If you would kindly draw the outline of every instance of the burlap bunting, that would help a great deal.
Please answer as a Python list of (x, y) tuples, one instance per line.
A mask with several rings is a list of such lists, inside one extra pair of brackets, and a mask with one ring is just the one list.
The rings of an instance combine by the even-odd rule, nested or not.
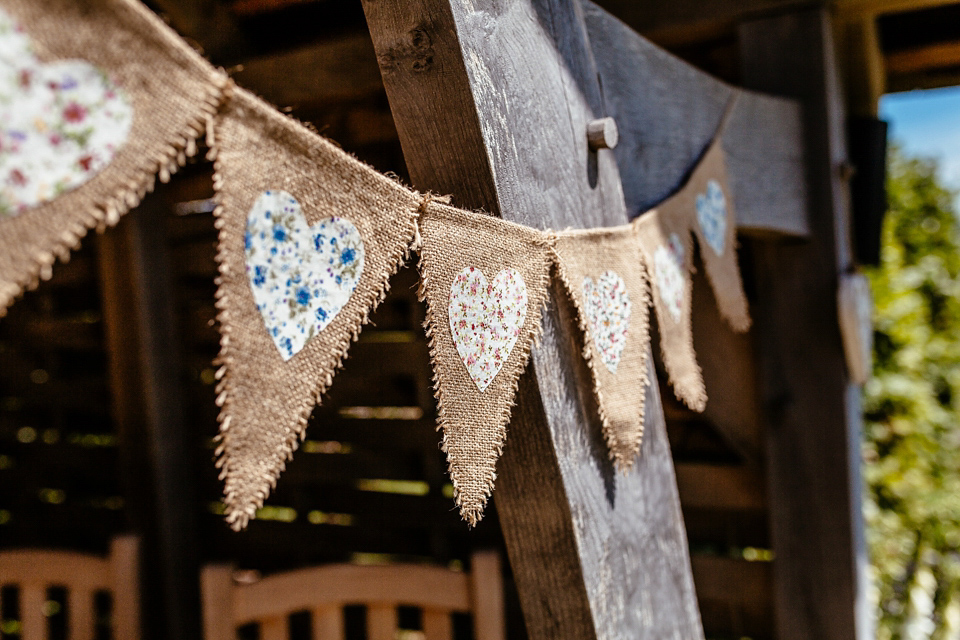
[(223, 109), (217, 125), (216, 154), (217, 225), (220, 230), (218, 307), (222, 334), (220, 395), (222, 440), (219, 450), (229, 523), (241, 529), (265, 499), (303, 435), (310, 414), (372, 310), (384, 298), (390, 276), (399, 268), (416, 233), (418, 197), (245, 91), (236, 89)]
[(195, 139), (203, 134), (220, 101), (225, 79), (137, 0), (0, 0), (0, 128), (0, 280), (0, 317), (22, 290), (50, 277), (55, 259), (65, 260), (90, 228), (112, 225), (153, 187), (156, 174), (164, 181), (196, 151)]
[(650, 275), (653, 305), (656, 311), (658, 332), (664, 365), (676, 396), (695, 411), (703, 411), (707, 398), (701, 371), (693, 347), (691, 310), (692, 300), (692, 284), (690, 275), (693, 268), (691, 224), (692, 220), (683, 198), (673, 197), (658, 208), (644, 214), (633, 222), (637, 229), (639, 244)]
[(747, 332), (751, 323), (738, 265), (736, 247), (736, 215), (731, 191), (727, 180), (724, 154), (721, 144), (721, 137), (719, 133), (697, 166), (683, 190), (676, 197), (678, 201), (675, 206), (688, 212), (694, 218), (691, 225), (698, 240), (701, 256), (722, 317), (738, 332)]
[(647, 276), (634, 224), (614, 228), (569, 231), (558, 234), (556, 245), (559, 275), (574, 305), (583, 337), (583, 355), (591, 372), (595, 394), (610, 456), (621, 470), (631, 467), (640, 448), (644, 429), (644, 405), (649, 346), (649, 297)]
[(533, 341), (539, 333), (552, 260), (550, 237), (536, 230), (481, 214), (467, 212), (433, 203), (420, 219), (421, 247), (421, 296), (427, 304), (427, 328), (438, 408), (438, 425), (443, 431), (443, 449), (447, 455), (455, 499), (463, 517), (471, 526), (480, 520), (495, 479), (495, 465), (501, 453), (518, 381), (527, 363)]

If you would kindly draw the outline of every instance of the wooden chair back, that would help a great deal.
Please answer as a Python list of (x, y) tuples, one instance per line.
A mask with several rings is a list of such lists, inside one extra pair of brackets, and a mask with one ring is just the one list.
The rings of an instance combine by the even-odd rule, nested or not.
[(494, 551), (473, 554), (470, 573), (429, 566), (402, 564), (378, 566), (362, 566), (342, 564), (320, 566), (272, 575), (252, 584), (234, 584), (231, 566), (215, 565), (205, 567), (202, 576), (204, 640), (236, 640), (236, 628), (252, 623), (260, 624), (260, 640), (289, 640), (288, 618), (292, 613), (308, 611), (312, 614), (312, 640), (344, 640), (343, 607), (349, 605), (367, 605), (367, 640), (396, 640), (398, 632), (398, 606), (419, 607), (423, 612), (423, 635), (426, 640), (451, 640), (453, 634), (452, 613), (472, 613), (475, 640), (503, 640), (505, 636), (502, 587), (499, 557)]
[(106, 591), (112, 594), (112, 639), (117, 640), (135, 640), (140, 637), (139, 602), (138, 538), (131, 536), (114, 538), (107, 558), (72, 552), (37, 550), (16, 550), (0, 552), (0, 587), (15, 586), (19, 589), (20, 640), (46, 640), (48, 636), (48, 625), (45, 613), (48, 589), (52, 587), (66, 588), (67, 593), (67, 632), (70, 640), (94, 640), (96, 625), (94, 598), (98, 592)]

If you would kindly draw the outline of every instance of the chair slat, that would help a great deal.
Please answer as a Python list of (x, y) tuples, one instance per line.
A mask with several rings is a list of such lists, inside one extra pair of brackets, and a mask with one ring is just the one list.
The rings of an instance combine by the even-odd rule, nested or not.
[(396, 606), (393, 604), (376, 603), (368, 605), (367, 613), (367, 636), (368, 640), (395, 640), (396, 633), (398, 628), (398, 619)]
[(94, 591), (86, 589), (69, 589), (67, 597), (67, 603), (69, 630), (69, 640), (93, 640), (94, 636)]
[(312, 612), (313, 636), (313, 640), (345, 640), (345, 632), (343, 615), (342, 610), (338, 605), (316, 607)]
[(46, 590), (44, 586), (37, 584), (23, 584), (20, 588), (20, 611), (22, 640), (47, 640), (47, 621), (43, 613), (43, 609), (46, 598)]
[(260, 634), (260, 640), (289, 640), (288, 620), (285, 616), (272, 618), (265, 620), (261, 623)]
[(426, 640), (452, 640), (453, 636), (453, 629), (451, 613), (444, 611), (432, 611), (428, 610), (423, 612), (423, 629)]
[(505, 622), (503, 590), (499, 556), (495, 551), (475, 552), (471, 559), (471, 595), (474, 624), (475, 640), (505, 640)]

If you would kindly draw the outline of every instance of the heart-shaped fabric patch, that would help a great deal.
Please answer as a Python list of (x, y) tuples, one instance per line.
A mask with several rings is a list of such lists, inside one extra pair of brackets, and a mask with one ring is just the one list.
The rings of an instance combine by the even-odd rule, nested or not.
[(449, 321), (454, 342), (461, 359), (481, 393), (486, 390), (503, 366), (518, 339), (526, 317), (527, 307), (527, 292), (525, 283), (520, 273), (513, 269), (503, 269), (489, 285), (482, 271), (473, 267), (467, 267), (457, 275), (451, 287), (449, 307)]
[(727, 224), (727, 210), (725, 197), (722, 189), (717, 181), (711, 179), (708, 183), (706, 193), (698, 195), (696, 199), (697, 219), (704, 238), (713, 251), (719, 256), (723, 254), (725, 247)]
[(603, 363), (612, 374), (616, 374), (617, 368), (626, 343), (631, 307), (631, 301), (624, 281), (615, 271), (607, 270), (595, 282), (589, 277), (584, 277), (583, 286), (585, 309), (594, 343)]
[(671, 233), (668, 242), (668, 246), (661, 245), (656, 248), (654, 255), (654, 268), (657, 287), (660, 297), (674, 321), (679, 322), (682, 317), (682, 310), (685, 293), (686, 283), (683, 266), (685, 254), (685, 250), (679, 236), (675, 233)]
[(288, 360), (301, 350), (312, 337), (324, 329), (347, 303), (356, 287), (364, 268), (364, 244), (356, 227), (346, 219), (335, 217), (326, 218), (311, 226), (307, 222), (296, 199), (285, 191), (266, 191), (257, 200), (248, 214), (245, 238), (246, 269), (256, 303), (269, 333), (284, 359)]
[(14, 216), (76, 188), (90, 180), (109, 164), (117, 151), (125, 142), (132, 126), (134, 110), (129, 98), (103, 71), (80, 59), (43, 63), (36, 58), (28, 38), (5, 12), (0, 9), (0, 218)]

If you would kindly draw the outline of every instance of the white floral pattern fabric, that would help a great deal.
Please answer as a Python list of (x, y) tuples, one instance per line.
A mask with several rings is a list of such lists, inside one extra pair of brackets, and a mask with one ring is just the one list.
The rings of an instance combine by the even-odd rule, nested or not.
[(245, 237), (246, 269), (257, 307), (262, 316), (267, 330), (284, 359), (288, 360), (301, 351), (310, 339), (324, 329), (347, 303), (356, 287), (364, 268), (364, 244), (356, 227), (347, 219), (335, 217), (325, 218), (312, 226), (308, 225), (298, 201), (284, 190), (264, 191), (248, 213)]
[(656, 283), (660, 297), (675, 322), (680, 322), (682, 315), (682, 309), (686, 291), (686, 280), (684, 274), (684, 267), (685, 249), (679, 236), (675, 233), (670, 233), (667, 246), (662, 245), (657, 247), (654, 253), (654, 269)]
[(585, 308), (590, 330), (600, 359), (611, 373), (615, 374), (626, 344), (631, 308), (631, 301), (623, 278), (612, 270), (607, 270), (594, 281), (590, 276), (584, 277), (583, 288)]
[(725, 245), (728, 221), (727, 216), (726, 198), (720, 185), (716, 180), (712, 179), (708, 181), (706, 193), (697, 195), (696, 201), (697, 219), (704, 238), (707, 243), (717, 256), (722, 256), (725, 249)]
[(452, 283), (448, 310), (451, 333), (459, 355), (473, 381), (481, 392), (485, 391), (504, 365), (518, 338), (526, 318), (528, 297), (525, 283), (519, 271), (508, 268), (501, 271), (489, 285), (480, 269), (469, 266), (460, 272)]
[(118, 149), (125, 143), (133, 122), (134, 108), (126, 93), (101, 70), (82, 60), (67, 60), (43, 63), (35, 56), (29, 38), (4, 10), (0, 9), (0, 218), (14, 216), (76, 188), (93, 178), (111, 162)]

